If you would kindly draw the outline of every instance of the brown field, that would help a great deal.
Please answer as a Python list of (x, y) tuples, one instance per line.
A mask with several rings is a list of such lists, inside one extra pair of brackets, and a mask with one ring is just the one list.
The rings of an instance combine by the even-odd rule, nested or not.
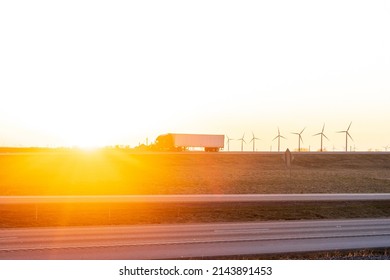
[[(295, 154), (291, 176), (285, 168), (281, 154), (273, 153), (256, 154), (224, 153), (150, 153), (139, 154), (117, 151), (84, 152), (80, 151), (33, 152), (0, 154), (0, 195), (73, 195), (152, 194), (237, 194), (260, 193), (351, 193), (390, 192), (390, 154), (318, 154)], [(80, 205), (76, 204), (56, 205), (0, 205), (0, 227), (29, 226), (55, 226), (113, 224), (217, 222), (274, 220), (383, 217), (390, 217), (390, 206), (388, 202), (328, 202), (326, 203), (277, 203), (214, 205), (124, 205), (94, 204)]]
[(0, 155), (0, 195), (94, 195), (123, 194), (239, 194), (262, 193), (351, 193), (390, 192), (390, 155), (384, 154), (301, 154), (295, 153), (291, 176), (285, 168), (281, 154), (274, 153), (262, 154), (195, 153), (147, 154), (134, 154), (118, 151), (82, 152), (66, 151), (68, 152), (5, 154)]
[(275, 220), (320, 219), (366, 218), (376, 218), (390, 217), (390, 207), (388, 202), (326, 202), (316, 203), (272, 203), (242, 204), (238, 203), (227, 205), (218, 204), (190, 205), (177, 204), (173, 205), (148, 205), (116, 204), (112, 205), (106, 204), (65, 204), (55, 205), (51, 204), (33, 205), (6, 205), (0, 206), (0, 227), (52, 226), (114, 225), (133, 224), (193, 223), (222, 222), (240, 222)]

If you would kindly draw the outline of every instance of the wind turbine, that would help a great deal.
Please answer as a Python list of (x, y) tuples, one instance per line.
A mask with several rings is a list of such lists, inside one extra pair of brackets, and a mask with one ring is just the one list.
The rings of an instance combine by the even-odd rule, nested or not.
[(346, 133), (346, 153), (348, 150), (348, 136), (353, 142), (353, 139), (349, 133), (349, 130), (351, 126), (352, 122), (351, 122), (348, 127), (347, 130), (343, 131), (339, 131), (336, 133)]
[(385, 150), (387, 152), (389, 148), (389, 145), (387, 145), (383, 147)]
[(244, 141), (245, 132), (242, 137), (242, 138), (236, 140), (241, 140), (241, 151), (243, 151), (243, 143), (245, 142), (246, 143), (245, 139)]
[(235, 139), (229, 138), (230, 137), (226, 135), (227, 141), (228, 151), (230, 151), (230, 141)]
[(278, 152), (280, 152), (280, 138), (282, 138), (286, 139), (284, 136), (280, 135), (280, 131), (278, 126), (278, 135), (271, 141), (274, 141), (277, 137), (278, 139)]
[(301, 151), (300, 146), (301, 141), (303, 144), (303, 140), (301, 135), (305, 129), (306, 127), (299, 133), (297, 132), (292, 132), (292, 134), (295, 134), (299, 136), (298, 141), (298, 149), (299, 153)]
[[(321, 132), (313, 135), (314, 136), (321, 135), (321, 146), (320, 150), (322, 153), (323, 149), (323, 137), (324, 137), (328, 140), (329, 140), (325, 134), (324, 135), (324, 131), (325, 123), (324, 124)], [(334, 146), (333, 149), (334, 151)]]
[(258, 140), (262, 140), (260, 139), (255, 137), (254, 133), (252, 131), (252, 136), (253, 136), (250, 142), (253, 142), (253, 153), (255, 150), (255, 141)]

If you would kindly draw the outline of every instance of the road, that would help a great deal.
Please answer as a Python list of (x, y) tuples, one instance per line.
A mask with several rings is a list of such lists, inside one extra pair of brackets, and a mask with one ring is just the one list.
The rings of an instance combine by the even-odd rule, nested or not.
[(0, 259), (105, 259), (174, 259), (198, 257), (211, 257), (256, 254), (299, 252), (308, 252), (312, 251), (390, 247), (390, 219), (358, 219), (350, 220), (283, 221), (273, 222), (242, 223), (149, 225), (52, 228), (34, 228), (0, 229)]
[(390, 200), (390, 193), (340, 193), (338, 194), (230, 194), (216, 195), (210, 194), (188, 195), (112, 195), (90, 196), (0, 196), (0, 205), (11, 204), (29, 204), (52, 203), (206, 203), (215, 202), (220, 203), (243, 202), (292, 202), (315, 201), (377, 201)]

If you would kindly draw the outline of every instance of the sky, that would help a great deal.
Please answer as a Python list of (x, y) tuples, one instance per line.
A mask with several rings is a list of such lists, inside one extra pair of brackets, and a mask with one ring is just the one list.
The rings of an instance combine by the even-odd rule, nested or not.
[[(290, 132), (300, 132), (304, 127), (302, 147), (312, 150), (320, 149), (320, 138), (312, 135), (321, 131), (324, 124), (327, 138), (323, 145), (329, 150), (345, 150), (345, 135), (335, 131), (346, 130), (351, 121), (350, 133), (354, 141), (347, 144), (358, 150), (381, 149), (390, 144), (390, 31), (390, 1), (332, 1), (202, 1), (85, 1), (29, 1), (0, 1), (0, 146), (72, 146), (137, 145), (165, 133), (223, 134), (235, 139), (245, 136), (246, 141), (245, 150), (252, 150), (251, 139), (252, 133), (261, 140), (256, 142), (256, 150), (275, 150), (278, 142), (273, 140), (279, 127), (281, 134), (287, 138), (281, 142), (281, 149), (297, 149), (298, 137)], [(241, 143), (236, 140), (230, 143), (230, 150), (241, 150)]]

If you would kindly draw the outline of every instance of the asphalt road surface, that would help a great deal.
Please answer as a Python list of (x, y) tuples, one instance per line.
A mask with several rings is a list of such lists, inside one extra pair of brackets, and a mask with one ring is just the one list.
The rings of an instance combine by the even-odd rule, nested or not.
[(239, 255), (317, 251), (330, 250), (375, 248), (390, 247), (390, 219), (359, 219), (354, 220), (283, 221), (273, 222), (202, 224), (177, 225), (115, 226), (85, 227), (0, 229), (0, 259), (76, 259), (87, 259), (91, 260), (102, 259), (175, 259), (197, 257), (237, 256)]

